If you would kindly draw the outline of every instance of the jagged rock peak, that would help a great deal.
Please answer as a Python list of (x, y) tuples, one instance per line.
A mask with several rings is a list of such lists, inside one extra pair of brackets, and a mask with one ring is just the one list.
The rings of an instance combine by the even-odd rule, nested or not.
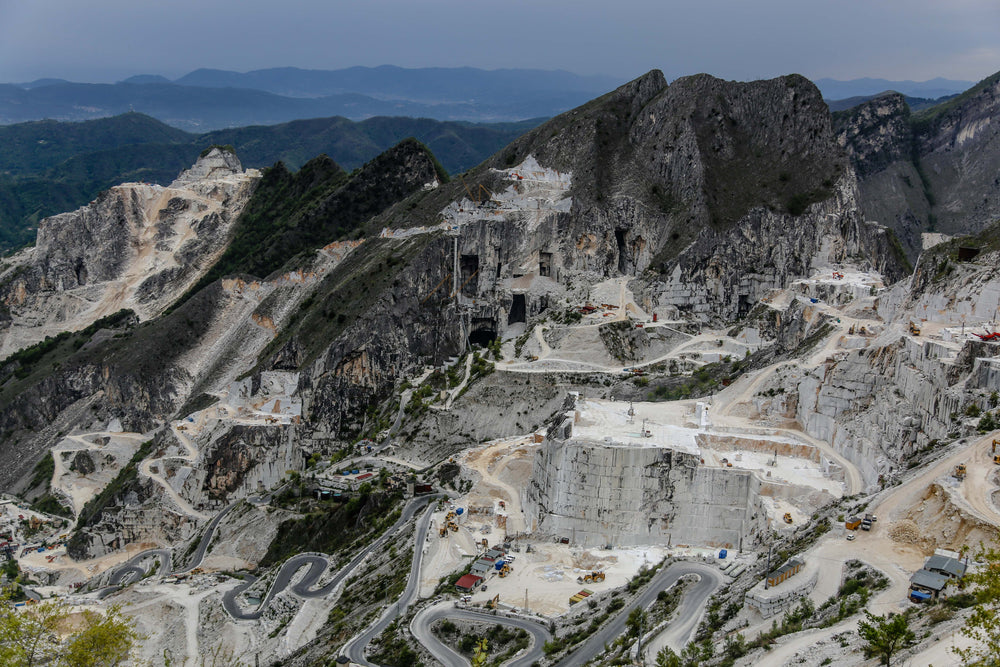
[(239, 175), (243, 172), (243, 167), (233, 150), (213, 146), (207, 152), (203, 153), (192, 167), (182, 172), (170, 187), (180, 187), (190, 183), (208, 180), (218, 180)]
[(902, 94), (895, 92), (886, 92), (870, 100), (835, 115), (835, 130), (838, 142), (850, 158), (859, 177), (863, 178), (884, 168), (893, 161), (906, 158), (911, 150), (910, 110)]

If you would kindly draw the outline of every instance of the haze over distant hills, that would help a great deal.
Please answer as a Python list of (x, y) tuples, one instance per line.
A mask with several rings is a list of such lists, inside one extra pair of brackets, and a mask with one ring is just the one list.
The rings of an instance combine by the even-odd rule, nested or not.
[(886, 91), (895, 91), (909, 97), (934, 99), (960, 93), (973, 86), (976, 82), (945, 79), (940, 77), (921, 82), (908, 80), (898, 81), (866, 77), (852, 80), (838, 80), (827, 78), (814, 80), (826, 100), (839, 100), (855, 97), (870, 97)]
[(80, 121), (139, 110), (181, 130), (200, 131), (252, 125), (270, 125), (303, 118), (338, 116), (359, 120), (375, 116), (403, 116), (483, 122), (515, 121), (555, 115), (616, 87), (621, 81), (608, 77), (586, 77), (563, 71), (522, 70), (483, 70), (471, 68), (441, 68), (409, 69), (387, 66), (372, 68), (357, 67), (331, 71), (278, 68), (243, 73), (201, 69), (173, 81), (154, 75), (139, 75), (114, 84), (87, 84), (48, 79), (22, 84), (0, 84), (0, 125), (42, 119)]
[[(483, 70), (469, 67), (408, 69), (389, 65), (377, 67), (353, 67), (337, 70), (311, 70), (288, 67), (239, 72), (201, 68), (174, 80), (159, 75), (139, 74), (114, 84), (76, 83), (53, 77), (26, 83), (0, 84), (0, 125), (43, 119), (79, 121), (139, 111), (180, 129), (200, 132), (251, 125), (271, 125), (303, 118), (342, 116), (356, 121), (375, 116), (404, 116), (480, 122), (501, 122), (553, 116), (606, 92), (623, 82), (615, 77), (578, 75), (570, 72), (527, 69)], [(820, 79), (816, 82), (826, 100), (867, 97), (892, 89), (912, 98), (934, 99), (968, 90), (973, 82), (938, 79), (922, 82), (864, 78), (846, 81)]]

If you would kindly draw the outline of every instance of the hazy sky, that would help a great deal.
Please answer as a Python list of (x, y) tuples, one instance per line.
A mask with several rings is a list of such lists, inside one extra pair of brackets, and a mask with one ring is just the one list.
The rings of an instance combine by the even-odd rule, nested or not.
[(730, 79), (754, 79), (795, 72), (811, 77), (856, 78), (864, 76), (924, 80), (939, 76), (976, 81), (1000, 69), (1000, 3), (995, 0), (659, 0), (299, 0), (177, 0), (166, 2), (102, 0), (0, 0), (0, 82), (27, 81), (46, 76), (82, 81), (113, 81), (142, 72), (175, 78), (201, 66), (239, 71), (278, 66), (330, 69), (359, 65), (514, 67), (565, 69), (583, 74), (609, 74), (626, 80), (657, 67), (670, 78), (702, 71)]

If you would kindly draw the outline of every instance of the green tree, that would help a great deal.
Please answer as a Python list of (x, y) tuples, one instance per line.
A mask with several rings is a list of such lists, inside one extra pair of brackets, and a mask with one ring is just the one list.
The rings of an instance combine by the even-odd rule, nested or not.
[(104, 615), (90, 610), (83, 611), (83, 627), (68, 639), (63, 650), (63, 662), (68, 667), (116, 667), (127, 661), (131, 651), (140, 638), (131, 621), (123, 616), (120, 607), (116, 605), (109, 608)]
[(6, 599), (0, 599), (0, 663), (6, 667), (34, 667), (38, 665), (54, 665), (60, 667), (115, 667), (124, 663), (140, 638), (131, 620), (123, 616), (119, 606), (111, 606), (104, 615), (90, 610), (84, 612), (82, 626), (67, 636), (63, 636), (69, 614), (68, 607), (54, 601), (45, 601), (17, 611)]
[(953, 649), (966, 664), (997, 664), (1000, 660), (1000, 552), (994, 547), (987, 548), (982, 545), (975, 558), (986, 564), (974, 572), (966, 575), (965, 582), (971, 585), (976, 601), (974, 608), (961, 630), (962, 634), (975, 642), (970, 647)]
[(633, 637), (637, 637), (639, 636), (646, 621), (646, 613), (640, 608), (636, 608), (631, 611), (628, 617), (627, 622), (628, 636)]
[(657, 653), (656, 662), (656, 667), (682, 667), (682, 663), (681, 659), (673, 650), (668, 647), (665, 647)]
[(883, 665), (890, 665), (891, 658), (896, 652), (912, 643), (915, 638), (915, 633), (909, 628), (907, 614), (890, 614), (886, 616), (876, 616), (865, 610), (865, 619), (859, 621), (858, 633), (866, 643), (865, 651), (868, 656), (875, 655), (880, 657)]

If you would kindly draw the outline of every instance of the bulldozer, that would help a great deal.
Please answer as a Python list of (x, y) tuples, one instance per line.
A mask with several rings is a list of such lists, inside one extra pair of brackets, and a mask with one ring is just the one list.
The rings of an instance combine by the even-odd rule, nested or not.
[(448, 536), (448, 528), (447, 524), (443, 524), (445, 525), (442, 525), (439, 531), (439, 536), (443, 538)]
[(605, 580), (605, 573), (601, 571), (593, 571), (588, 573), (582, 577), (577, 579), (579, 583), (591, 583), (600, 582)]
[(784, 522), (787, 524), (792, 524), (793, 522), (792, 516), (790, 512), (786, 512), (783, 517)]
[(505, 562), (498, 574), (501, 579), (509, 575), (511, 571), (510, 565)]
[(449, 529), (453, 532), (457, 532), (458, 530), (458, 525), (453, 521), (449, 521), (447, 525)]
[(963, 480), (967, 473), (966, 465), (963, 463), (956, 465), (953, 475), (956, 479)]
[(999, 465), (1000, 465), (1000, 454), (994, 454), (993, 457), (993, 463)]
[(921, 329), (917, 324), (910, 320), (909, 325), (909, 331), (911, 335), (918, 336), (921, 334)]

